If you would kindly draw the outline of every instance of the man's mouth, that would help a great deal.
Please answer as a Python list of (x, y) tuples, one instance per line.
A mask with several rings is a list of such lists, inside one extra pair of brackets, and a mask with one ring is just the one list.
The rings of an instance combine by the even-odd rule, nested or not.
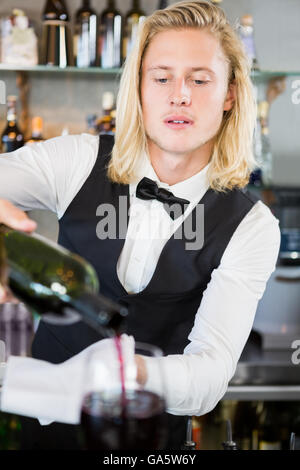
[(193, 121), (188, 118), (187, 118), (184, 116), (170, 116), (165, 119), (164, 122), (169, 128), (174, 129), (184, 129), (193, 124)]

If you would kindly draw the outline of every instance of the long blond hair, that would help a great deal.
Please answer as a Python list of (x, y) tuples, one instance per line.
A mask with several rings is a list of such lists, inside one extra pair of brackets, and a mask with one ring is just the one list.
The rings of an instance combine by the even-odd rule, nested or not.
[(126, 61), (122, 74), (117, 101), (116, 126), (115, 142), (108, 170), (108, 176), (113, 182), (127, 184), (135, 181), (137, 167), (142, 152), (147, 150), (147, 139), (143, 119), (140, 95), (141, 67), (144, 54), (153, 37), (160, 32), (172, 29), (194, 28), (205, 29), (218, 38), (225, 56), (229, 64), (228, 86), (235, 81), (236, 87), (236, 98), (231, 110), (225, 111), (221, 125), (215, 140), (208, 175), (210, 187), (217, 191), (229, 190), (235, 187), (242, 188), (248, 183), (250, 174), (256, 163), (253, 155), (252, 146), (253, 135), (256, 117), (256, 108), (251, 80), (249, 63), (242, 45), (237, 35), (226, 18), (222, 9), (206, 1), (183, 1), (172, 5), (164, 10), (157, 10), (145, 20), (140, 30), (138, 39), (132, 52)]

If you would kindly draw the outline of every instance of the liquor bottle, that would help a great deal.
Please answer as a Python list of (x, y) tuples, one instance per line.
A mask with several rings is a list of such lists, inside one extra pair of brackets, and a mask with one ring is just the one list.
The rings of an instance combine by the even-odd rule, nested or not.
[(269, 108), (269, 104), (266, 100), (259, 103), (258, 110), (260, 121), (261, 143), (261, 153), (262, 177), (262, 181), (264, 186), (268, 187), (272, 184), (273, 180), (273, 160), (270, 140), (269, 133), (268, 118)]
[(90, 7), (90, 0), (83, 0), (82, 6), (76, 13), (75, 27), (74, 44), (74, 49), (75, 63), (77, 67), (91, 67), (97, 65), (97, 16), (95, 11)]
[(238, 31), (240, 38), (244, 45), (246, 53), (249, 59), (251, 67), (254, 71), (259, 69), (257, 60), (256, 56), (256, 52), (254, 38), (254, 34), (253, 17), (249, 14), (241, 16)]
[(7, 124), (1, 136), (2, 153), (5, 153), (14, 151), (18, 149), (24, 145), (24, 137), (18, 126), (17, 121), (16, 110), (16, 106), (17, 96), (7, 96)]
[(140, 0), (132, 0), (132, 8), (127, 14), (125, 18), (124, 34), (123, 43), (123, 59), (126, 59), (130, 53), (136, 41), (139, 27), (144, 20), (145, 20), (146, 16), (145, 12), (141, 10), (140, 5)]
[(107, 8), (102, 12), (100, 20), (99, 49), (100, 60), (102, 68), (119, 68), (122, 64), (122, 33), (123, 35), (122, 18), (120, 12), (115, 7), (115, 0), (108, 0)]
[(234, 426), (237, 444), (240, 450), (258, 450), (258, 423), (256, 409), (257, 407), (255, 402), (240, 401), (237, 404), (234, 417)]
[(30, 144), (39, 142), (44, 141), (44, 139), (42, 135), (43, 127), (43, 120), (41, 117), (37, 116), (32, 119), (32, 133), (30, 138), (26, 143), (26, 145), (30, 145)]
[(291, 421), (290, 427), (290, 431), (295, 434), (294, 435), (294, 441), (293, 446), (294, 444), (294, 450), (300, 450), (300, 402), (298, 401), (299, 402), (294, 402), (289, 404), (290, 410), (290, 423)]
[(158, 5), (158, 9), (165, 9), (168, 5), (168, 0), (159, 0)]
[(276, 402), (264, 402), (259, 416), (259, 450), (281, 450), (280, 432), (278, 410)]
[(63, 67), (74, 65), (72, 37), (68, 12), (64, 0), (47, 0), (42, 16), (43, 25), (42, 36), (41, 59), (41, 63), (47, 65)]
[(258, 166), (253, 172), (250, 177), (250, 184), (259, 187), (263, 186), (267, 187), (271, 186), (273, 179), (273, 159), (269, 134), (268, 120), (269, 104), (267, 101), (262, 101), (258, 103), (257, 110), (257, 116), (256, 127), (254, 137), (254, 153)]
[(102, 103), (103, 115), (100, 119), (96, 121), (96, 125), (97, 133), (100, 134), (112, 134), (113, 132), (113, 126), (114, 126), (112, 113), (114, 106), (114, 94), (111, 92), (105, 92), (103, 95), (102, 99)]
[(11, 229), (0, 224), (0, 250), (4, 251), (7, 267), (7, 280), (5, 284), (9, 287), (13, 294), (27, 306), (33, 312), (43, 316), (44, 321), (59, 324), (70, 324), (80, 319), (104, 335), (112, 335), (120, 332), (124, 325), (124, 320), (127, 314), (127, 309), (97, 293), (99, 289), (99, 282), (95, 270), (82, 258), (57, 245), (38, 234), (29, 234)]

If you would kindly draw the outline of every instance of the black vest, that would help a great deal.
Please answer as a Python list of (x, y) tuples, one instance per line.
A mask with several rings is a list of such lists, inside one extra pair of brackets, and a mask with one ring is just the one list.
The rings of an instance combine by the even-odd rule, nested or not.
[[(83, 257), (93, 265), (99, 277), (101, 293), (114, 300), (128, 306), (129, 311), (127, 333), (133, 335), (137, 341), (147, 342), (161, 347), (165, 354), (182, 353), (188, 342), (188, 336), (193, 326), (196, 313), (200, 305), (203, 293), (211, 278), (212, 271), (218, 267), (223, 254), (234, 232), (242, 220), (257, 201), (257, 198), (246, 190), (234, 190), (223, 193), (208, 189), (199, 203), (204, 205), (204, 246), (200, 249), (187, 251), (184, 230), (181, 239), (174, 234), (167, 242), (162, 251), (152, 278), (144, 290), (136, 294), (128, 294), (117, 277), (117, 263), (124, 244), (124, 238), (100, 240), (96, 234), (96, 227), (100, 219), (96, 214), (99, 204), (109, 203), (114, 205), (118, 214), (119, 196), (126, 196), (129, 202), (129, 186), (112, 183), (107, 176), (107, 167), (114, 140), (111, 136), (101, 136), (97, 160), (89, 176), (59, 222), (59, 244)], [(33, 345), (32, 352), (34, 357), (56, 363), (62, 362), (94, 342), (100, 339), (99, 334), (82, 322), (69, 326), (52, 326), (41, 321)], [(197, 214), (195, 208), (188, 217), (195, 227)]]

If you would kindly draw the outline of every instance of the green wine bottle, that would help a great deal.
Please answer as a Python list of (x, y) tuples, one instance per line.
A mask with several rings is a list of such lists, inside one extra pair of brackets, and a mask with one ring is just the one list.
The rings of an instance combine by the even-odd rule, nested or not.
[[(7, 284), (13, 294), (32, 310), (42, 316), (45, 321), (58, 324), (70, 324), (80, 319), (106, 336), (119, 334), (124, 330), (125, 318), (128, 312), (126, 308), (99, 294), (99, 281), (94, 268), (81, 257), (68, 251), (60, 246), (37, 234), (29, 234), (8, 228), (4, 225), (0, 225), (0, 261), (2, 259), (2, 265), (0, 269), (3, 279), (3, 272), (7, 273)], [(6, 270), (3, 266), (3, 258), (6, 262)]]

